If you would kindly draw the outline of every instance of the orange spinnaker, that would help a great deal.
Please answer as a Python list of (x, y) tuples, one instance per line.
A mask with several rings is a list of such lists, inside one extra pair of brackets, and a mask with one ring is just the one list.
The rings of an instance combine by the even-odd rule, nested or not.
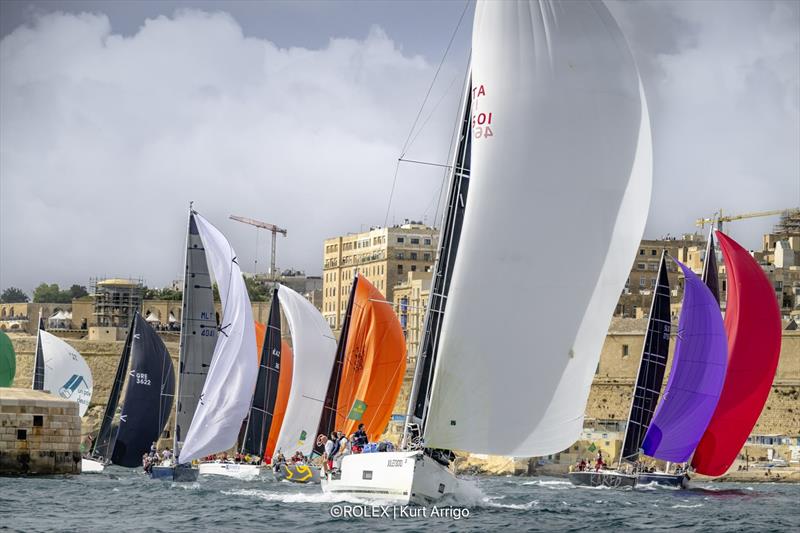
[[(291, 384), (293, 365), (293, 353), (291, 348), (283, 339), (281, 342), (281, 371), (278, 383), (278, 388), (274, 412), (264, 455), (263, 458), (271, 458), (274, 450), (286, 410)], [(261, 356), (265, 339), (266, 325), (256, 321), (255, 323), (257, 342), (258, 358), (260, 363)]]
[[(384, 296), (364, 277), (359, 275), (352, 309), (337, 403), (336, 429), (345, 433), (348, 437), (357, 430), (358, 424), (363, 423), (370, 441), (378, 440), (387, 426), (402, 385), (406, 364), (406, 351), (405, 340), (401, 326), (391, 304), (386, 302)], [(356, 400), (366, 403), (366, 409), (359, 421), (347, 418)]]

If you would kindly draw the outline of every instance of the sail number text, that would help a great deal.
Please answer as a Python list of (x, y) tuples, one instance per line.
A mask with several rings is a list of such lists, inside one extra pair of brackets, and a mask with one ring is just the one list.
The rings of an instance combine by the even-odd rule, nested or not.
[(472, 114), (471, 121), (471, 126), (473, 133), (475, 139), (492, 137), (494, 134), (492, 128), (492, 112), (479, 112), (478, 110), (481, 97), (486, 95), (486, 89), (483, 84), (473, 88)]
[(149, 386), (151, 385), (151, 381), (149, 378), (147, 373), (139, 373), (137, 372), (135, 376), (136, 378), (136, 383), (139, 384)]

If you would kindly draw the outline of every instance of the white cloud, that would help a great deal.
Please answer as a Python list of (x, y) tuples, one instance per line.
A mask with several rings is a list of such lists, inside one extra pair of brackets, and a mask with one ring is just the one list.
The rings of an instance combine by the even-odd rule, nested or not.
[[(186, 208), (189, 201), (230, 237), (247, 271), (252, 269), (255, 250), (255, 230), (226, 219), (232, 213), (269, 221), (288, 228), (289, 238), (279, 240), (279, 266), (321, 271), (322, 239), (383, 221), (396, 158), (434, 70), (422, 57), (407, 57), (381, 29), (374, 26), (364, 40), (334, 39), (323, 49), (279, 48), (267, 40), (243, 37), (239, 24), (227, 14), (183, 10), (172, 16), (148, 20), (130, 39), (112, 33), (105, 15), (52, 13), (37, 18), (33, 27), (20, 27), (0, 42), (0, 164), (2, 213), (0, 217), (0, 285), (30, 288), (41, 281), (82, 282), (97, 274), (144, 276), (152, 287), (178, 277), (182, 269)], [(430, 203), (429, 192), (438, 191), (440, 173), (426, 168), (404, 168), (392, 210), (399, 218), (420, 215)], [(415, 145), (418, 159), (445, 160), (458, 90), (453, 90)], [(266, 268), (265, 234), (260, 235), (259, 270)]]

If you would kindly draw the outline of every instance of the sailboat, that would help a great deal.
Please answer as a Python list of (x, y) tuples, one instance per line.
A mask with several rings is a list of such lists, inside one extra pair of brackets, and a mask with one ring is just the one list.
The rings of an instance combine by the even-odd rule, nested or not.
[[(594, 2), (477, 2), (473, 27), (471, 66), (462, 99), (457, 144), (453, 151), (448, 198), (424, 330), (417, 361), (401, 451), (350, 455), (343, 460), (340, 480), (329, 477), (321, 482), (324, 491), (346, 499), (370, 497), (393, 502), (426, 504), (463, 490), (465, 482), (452, 471), (453, 450), (500, 455), (535, 456), (552, 454), (567, 448), (579, 437), (592, 378), (617, 298), (622, 290), (643, 231), (649, 203), (652, 170), (648, 114), (636, 66), (616, 22), (603, 4)], [(551, 248), (555, 234), (546, 230), (558, 219), (557, 237), (564, 244), (558, 268), (553, 269), (540, 259), (540, 250)], [(491, 280), (513, 280), (513, 290), (502, 289)], [(565, 212), (581, 213), (579, 217), (564, 217)]]
[[(340, 431), (349, 437), (363, 424), (369, 441), (376, 442), (385, 431), (401, 388), (405, 371), (406, 359), (405, 339), (399, 322), (390, 302), (361, 274), (356, 274), (352, 283), (335, 360), (328, 385), (323, 411), (316, 434), (328, 436), (334, 431)], [(288, 466), (289, 480), (301, 480), (305, 482), (319, 482), (319, 469), (311, 468), (309, 477), (295, 474)], [(322, 455), (325, 448), (318, 441), (314, 450), (316, 455)]]
[(669, 284), (663, 251), (659, 268), (657, 287), (652, 301), (647, 333), (620, 459), (620, 469), (613, 470), (589, 468), (583, 471), (571, 472), (568, 477), (576, 485), (632, 486), (653, 483), (678, 487), (688, 485), (687, 472), (654, 471), (642, 466), (642, 455), (674, 463), (684, 463), (691, 456), (711, 418), (720, 396), (727, 366), (727, 345), (722, 318), (716, 299), (704, 282), (681, 262), (674, 260), (684, 274), (685, 287), (675, 351), (664, 395), (659, 399), (667, 358), (671, 327), (669, 307)]
[[(105, 465), (112, 464), (130, 468), (140, 465), (142, 456), (150, 449), (151, 443), (157, 441), (167, 422), (173, 405), (175, 378), (171, 358), (161, 338), (137, 311), (134, 315), (122, 352), (99, 432), (89, 456), (82, 459), (82, 472), (103, 472)], [(121, 411), (117, 417), (120, 395), (127, 379), (127, 385)]]
[(65, 399), (76, 401), (79, 405), (79, 416), (83, 417), (90, 403), (93, 390), (93, 380), (91, 371), (82, 356), (71, 346), (59, 338), (45, 331), (43, 321), (40, 313), (35, 355), (32, 384), (32, 389), (46, 391), (52, 395)]
[[(774, 290), (762, 269), (749, 252), (724, 233), (716, 231), (726, 268), (728, 285), (725, 324), (729, 346), (728, 367), (720, 399), (712, 418), (691, 460), (691, 465), (697, 473), (712, 476), (722, 476), (733, 464), (759, 417), (770, 392), (779, 361), (781, 342), (781, 325), (780, 312)], [(707, 253), (707, 259), (714, 256)]]
[(5, 332), (0, 331), (0, 387), (12, 387), (16, 370), (16, 355), (11, 340)]

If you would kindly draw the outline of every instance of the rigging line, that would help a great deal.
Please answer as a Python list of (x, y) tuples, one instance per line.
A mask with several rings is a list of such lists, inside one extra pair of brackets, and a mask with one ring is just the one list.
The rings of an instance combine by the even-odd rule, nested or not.
[[(453, 32), (437, 69), (410, 130), (407, 138), (402, 148), (400, 157), (403, 157), (409, 145), (412, 135), (437, 78), (462, 22), (470, 3), (470, 0), (466, 0), (463, 11)], [(395, 188), (399, 169), (399, 160), (396, 166), (385, 217), (384, 226), (388, 226), (388, 218)]]
[(439, 99), (430, 112), (427, 117), (414, 136), (410, 141), (404, 151), (404, 154), (409, 150), (423, 130), (434, 114), (444, 99), (449, 93), (455, 82), (459, 78), (457, 73), (451, 80), (450, 84), (448, 86), (442, 94)]
[(397, 162), (403, 162), (419, 164), (423, 165), (439, 167), (443, 168), (448, 169), (452, 168), (452, 165), (441, 164), (417, 160), (407, 159), (400, 157)]
[(409, 146), (409, 142), (423, 110), (432, 90), (456, 35), (460, 27), (470, 3), (469, 0), (466, 0), (460, 17), (447, 45), (430, 85), (421, 105), (407, 138), (403, 146), (401, 158), (404, 155)]

